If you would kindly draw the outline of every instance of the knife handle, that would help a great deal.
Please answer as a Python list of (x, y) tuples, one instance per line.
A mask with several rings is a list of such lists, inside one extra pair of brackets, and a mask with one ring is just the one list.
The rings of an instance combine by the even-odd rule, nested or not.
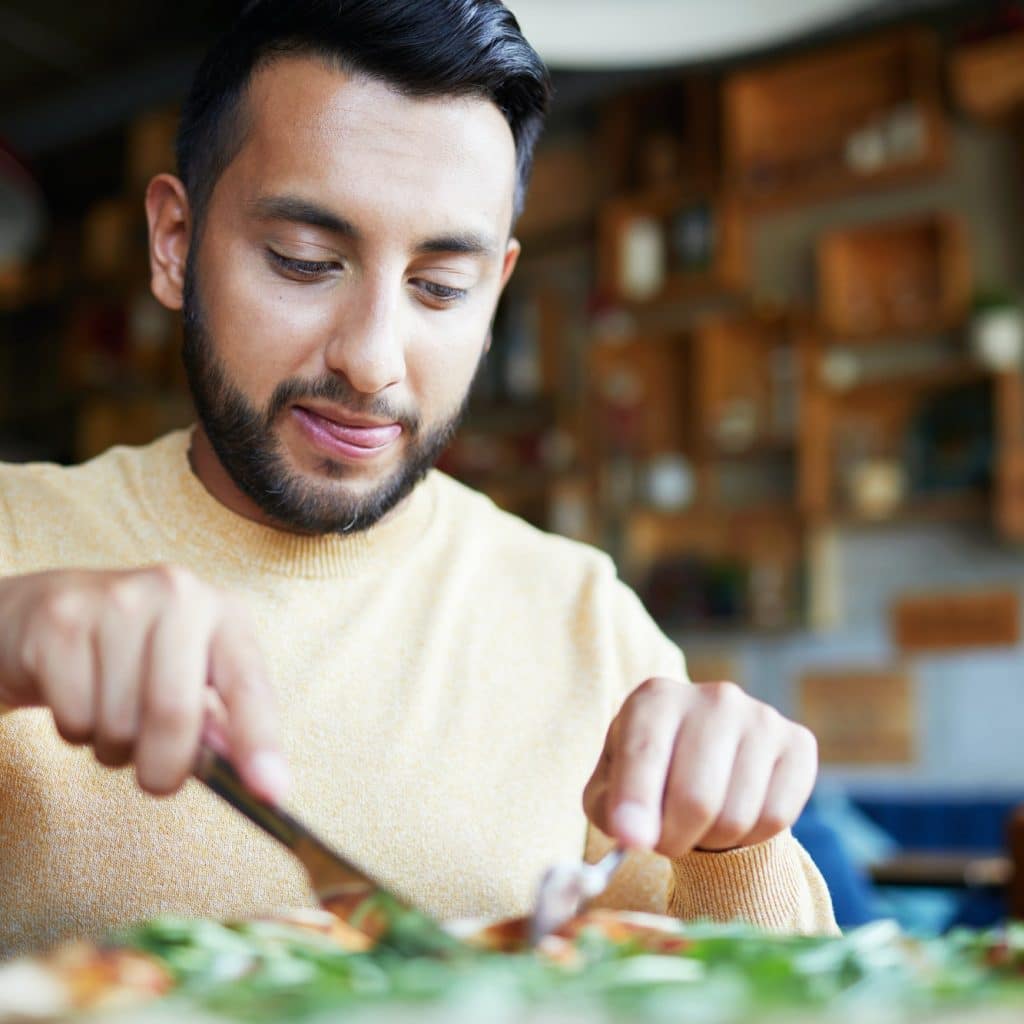
[(293, 851), (305, 830), (286, 813), (252, 794), (229, 761), (204, 744), (200, 748), (194, 774), (211, 789), (253, 822)]

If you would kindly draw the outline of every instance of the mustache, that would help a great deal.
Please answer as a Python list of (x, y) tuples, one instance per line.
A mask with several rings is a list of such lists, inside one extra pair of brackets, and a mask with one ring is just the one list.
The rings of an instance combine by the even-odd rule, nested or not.
[(331, 402), (351, 413), (400, 424), (409, 436), (415, 436), (420, 431), (421, 419), (414, 413), (400, 408), (388, 399), (381, 397), (368, 396), (358, 391), (346, 379), (336, 376), (325, 376), (314, 380), (290, 378), (279, 383), (272, 394), (265, 413), (265, 424), (267, 428), (271, 427), (286, 408), (305, 399)]

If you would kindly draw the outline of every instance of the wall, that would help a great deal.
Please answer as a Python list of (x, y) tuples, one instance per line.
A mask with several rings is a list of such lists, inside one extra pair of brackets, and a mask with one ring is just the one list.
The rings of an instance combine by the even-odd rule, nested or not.
[[(897, 594), (941, 588), (1010, 585), (1024, 593), (1024, 551), (1011, 550), (983, 531), (959, 526), (903, 526), (845, 530), (838, 535), (842, 623), (826, 634), (800, 633), (777, 638), (747, 637), (728, 642), (700, 637), (678, 638), (692, 654), (715, 655), (727, 649), (738, 678), (750, 692), (792, 715), (796, 715), (796, 681), (804, 670), (853, 665), (883, 668), (897, 660), (888, 638), (887, 608)], [(956, 124), (949, 172), (941, 180), (916, 187), (778, 215), (763, 221), (752, 238), (755, 278), (759, 293), (788, 301), (811, 301), (813, 294), (813, 244), (818, 233), (842, 224), (910, 214), (939, 207), (962, 210), (969, 222), (977, 284), (1020, 287), (1024, 282), (1024, 184), (1018, 145), (1009, 134), (974, 125)], [(913, 766), (865, 768), (823, 766), (822, 778), (857, 783), (859, 788), (988, 789), (1024, 791), (1024, 649), (971, 651), (955, 656), (916, 658), (910, 663), (916, 680), (919, 712), (918, 760)]]

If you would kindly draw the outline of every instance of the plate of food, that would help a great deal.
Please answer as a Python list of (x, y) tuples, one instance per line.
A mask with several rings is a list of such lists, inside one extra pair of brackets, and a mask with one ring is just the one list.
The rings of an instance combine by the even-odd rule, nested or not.
[(744, 925), (688, 924), (656, 915), (600, 910), (584, 911), (533, 947), (528, 941), (528, 921), (458, 922), (433, 928), (382, 893), (336, 912), (312, 909), (236, 924), (166, 916), (126, 930), (101, 943), (74, 942), (43, 956), (23, 958), (0, 967), (0, 1020), (77, 1021), (97, 1020), (152, 1024), (180, 1020), (220, 1022), (254, 1021), (463, 1022), (627, 1022), (870, 1021), (1016, 1022), (1024, 1019), (1024, 924), (983, 932), (961, 931), (933, 939), (910, 939), (893, 922), (878, 922), (840, 937), (777, 936)]

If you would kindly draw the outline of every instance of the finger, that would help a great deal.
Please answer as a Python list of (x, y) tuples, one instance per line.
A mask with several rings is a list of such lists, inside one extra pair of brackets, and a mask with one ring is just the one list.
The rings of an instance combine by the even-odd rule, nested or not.
[(231, 755), (227, 712), (222, 700), (212, 686), (208, 685), (205, 691), (205, 700), (204, 723), (201, 735), (202, 742), (220, 756), (230, 759)]
[(149, 646), (154, 623), (134, 594), (125, 592), (124, 596), (114, 595), (103, 614), (98, 629), (98, 675), (95, 750), (98, 761), (109, 766), (120, 766), (131, 760), (140, 729), (140, 692), (146, 667), (149, 661)]
[(605, 742), (605, 746), (594, 770), (584, 789), (583, 796), (583, 808), (587, 818), (603, 831), (607, 831), (607, 817), (606, 798), (608, 790), (609, 771), (611, 762), (610, 746), (614, 729), (610, 730)]
[(136, 770), (140, 787), (156, 795), (166, 795), (178, 790), (191, 773), (196, 759), (204, 708), (204, 693), (208, 670), (210, 644), (209, 605), (194, 596), (191, 602), (174, 601), (157, 616), (148, 647), (149, 658), (141, 688), (140, 725), (135, 751)]
[(720, 813), (709, 829), (700, 837), (698, 846), (706, 850), (725, 850), (749, 844), (752, 831), (761, 819), (766, 797), (778, 757), (778, 744), (769, 736), (748, 733), (740, 742), (733, 764), (731, 776)]
[(273, 694), (256, 641), (244, 620), (235, 614), (227, 614), (213, 636), (211, 647), (210, 680), (223, 701), (227, 714), (227, 726), (234, 764), (249, 788), (258, 795), (272, 802), (282, 802), (290, 785), (289, 772), (278, 740), (277, 715)]
[(806, 730), (801, 729), (796, 739), (778, 760), (770, 779), (760, 819), (747, 837), (747, 845), (765, 841), (792, 825), (800, 815), (812, 792), (817, 772), (817, 746), (813, 736)]
[(703, 704), (697, 704), (684, 719), (679, 731), (668, 774), (663, 811), (662, 835), (656, 850), (670, 857), (682, 856), (698, 844), (720, 814), (727, 794), (740, 739), (736, 723), (731, 717)]
[(683, 688), (688, 685), (667, 680), (651, 680), (634, 692), (620, 714), (621, 719), (612, 748), (608, 777), (608, 791), (605, 798), (609, 834), (627, 846), (653, 848), (658, 841), (661, 830), (662, 806), (665, 788), (683, 705)]
[(46, 597), (30, 628), (35, 635), (28, 642), (34, 653), (32, 660), (40, 693), (45, 704), (51, 709), (58, 732), (68, 742), (79, 744), (90, 742), (94, 732), (95, 682), (96, 660), (91, 631), (91, 621), (85, 596), (73, 591), (58, 591)]

